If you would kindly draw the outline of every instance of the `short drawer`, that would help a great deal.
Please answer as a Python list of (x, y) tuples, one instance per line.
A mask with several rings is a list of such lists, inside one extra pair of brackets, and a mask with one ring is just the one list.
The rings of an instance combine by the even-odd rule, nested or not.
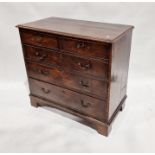
[(49, 83), (58, 85), (70, 89), (88, 94), (88, 95), (97, 97), (102, 99), (106, 99), (107, 97), (108, 83), (106, 82), (94, 79), (92, 79), (72, 73), (61, 70), (56, 68), (50, 67), (51, 68), (47, 67), (37, 64), (28, 62), (26, 64), (28, 76), (39, 80), (48, 82)]
[(86, 59), (68, 54), (64, 54), (60, 52), (50, 50), (34, 47), (28, 46), (24, 46), (24, 52), (25, 58), (38, 62), (42, 64), (55, 65), (63, 68), (72, 72), (73, 71), (77, 71), (81, 73), (82, 74), (88, 74), (92, 76), (100, 77), (104, 79), (107, 79), (108, 73), (108, 63), (105, 63), (101, 60)]
[(61, 39), (62, 49), (65, 51), (80, 55), (81, 56), (92, 57), (105, 59), (109, 59), (109, 56), (110, 46), (111, 48), (110, 44), (101, 43), (88, 41), (83, 40), (73, 39), (63, 38), (65, 39)]
[(94, 77), (99, 77), (106, 80), (108, 79), (109, 64), (102, 61), (90, 59), (86, 59), (78, 57), (77, 57), (70, 55), (63, 55), (62, 57), (62, 61), (64, 68), (69, 69), (67, 70), (74, 71), (72, 70), (80, 72), (80, 74), (86, 74), (90, 75)]
[(61, 61), (61, 55), (60, 53), (45, 49), (37, 47), (30, 46), (26, 45), (23, 45), (24, 57), (29, 60), (30, 60), (43, 64), (50, 64), (48, 65), (52, 64), (51, 65), (61, 66), (62, 62)]
[(44, 47), (54, 49), (58, 49), (58, 43), (57, 38), (53, 35), (49, 35), (45, 33), (41, 33), (36, 31), (25, 30), (21, 29), (20, 32), (22, 43), (33, 45), (41, 46)]
[(105, 105), (104, 101), (93, 98), (82, 94), (77, 93), (73, 91), (66, 89), (53, 85), (35, 80), (31, 79), (29, 79), (30, 89), (31, 95), (37, 96), (45, 99), (50, 100), (50, 101), (68, 108), (79, 112), (85, 115), (87, 115), (95, 118), (100, 120), (104, 120), (105, 118)]

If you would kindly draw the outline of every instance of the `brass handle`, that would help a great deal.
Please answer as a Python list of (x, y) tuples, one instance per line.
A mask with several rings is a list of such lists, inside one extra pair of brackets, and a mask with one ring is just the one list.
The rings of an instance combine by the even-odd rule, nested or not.
[(35, 52), (35, 56), (37, 56), (39, 60), (43, 60), (48, 56), (45, 54), (41, 55), (39, 52)]
[(80, 61), (78, 64), (81, 68), (86, 70), (91, 68), (91, 64), (90, 63), (84, 64), (83, 65)]
[(87, 102), (84, 102), (82, 99), (81, 101), (81, 105), (86, 108), (91, 106), (91, 104)]
[(40, 56), (40, 53), (39, 52), (35, 52), (35, 56)]
[(89, 51), (90, 47), (90, 46), (84, 42), (79, 42), (78, 44), (77, 42), (77, 46), (78, 50), (80, 48), (87, 48)]
[(85, 84), (83, 80), (81, 80), (80, 83), (82, 86), (88, 88), (89, 87), (88, 82), (86, 83)]
[(37, 69), (33, 69), (32, 68), (33, 72), (42, 74), (43, 75), (47, 76), (51, 73), (47, 70)]
[(80, 42), (78, 43), (77, 44), (77, 48), (79, 49), (80, 48), (84, 48), (85, 47), (85, 43), (84, 42)]
[(40, 55), (39, 60), (43, 60), (48, 56), (45, 54), (41, 56)]
[(50, 91), (49, 89), (41, 88), (42, 91), (47, 94), (51, 92)]
[(41, 70), (41, 74), (46, 75), (44, 76), (48, 76), (49, 75), (49, 71), (45, 70)]

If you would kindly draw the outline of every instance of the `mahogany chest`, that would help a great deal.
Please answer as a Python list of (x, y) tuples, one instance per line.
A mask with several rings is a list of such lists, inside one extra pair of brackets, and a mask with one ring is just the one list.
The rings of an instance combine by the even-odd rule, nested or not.
[(99, 133), (107, 136), (111, 128), (111, 125), (115, 117), (122, 108), (126, 99), (127, 81), (132, 32), (133, 26), (116, 24), (111, 24), (78, 20), (59, 18), (52, 17), (25, 24), (18, 25), (20, 35), (27, 74), (29, 83), (31, 104), (36, 107), (41, 106), (50, 106), (59, 109), (77, 116), (91, 124)]

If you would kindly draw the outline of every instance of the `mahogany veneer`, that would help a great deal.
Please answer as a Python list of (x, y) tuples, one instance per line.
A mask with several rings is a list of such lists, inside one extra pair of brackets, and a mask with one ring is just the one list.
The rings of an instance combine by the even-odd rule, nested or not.
[(78, 20), (58, 18), (51, 17), (49, 18), (17, 26), (19, 29), (27, 73), (29, 83), (31, 104), (36, 107), (41, 106), (51, 106), (75, 115), (79, 117), (93, 125), (99, 133), (107, 136), (110, 130), (112, 122), (119, 111), (123, 108), (126, 97), (127, 84), (127, 80), (132, 32), (133, 26), (116, 24), (111, 24), (94, 22)]

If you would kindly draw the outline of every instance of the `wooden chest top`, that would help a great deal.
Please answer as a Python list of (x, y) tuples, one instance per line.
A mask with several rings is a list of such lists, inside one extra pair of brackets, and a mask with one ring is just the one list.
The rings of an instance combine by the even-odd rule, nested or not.
[(104, 23), (94, 22), (79, 20), (68, 19), (51, 17), (49, 18), (48, 18), (20, 25), (16, 26), (20, 28), (25, 28), (27, 29), (41, 31), (51, 33), (53, 34), (64, 35), (72, 37), (97, 41), (100, 41), (110, 43), (114, 42), (114, 41), (122, 36), (128, 30), (133, 28), (133, 26), (127, 25), (116, 24)]

